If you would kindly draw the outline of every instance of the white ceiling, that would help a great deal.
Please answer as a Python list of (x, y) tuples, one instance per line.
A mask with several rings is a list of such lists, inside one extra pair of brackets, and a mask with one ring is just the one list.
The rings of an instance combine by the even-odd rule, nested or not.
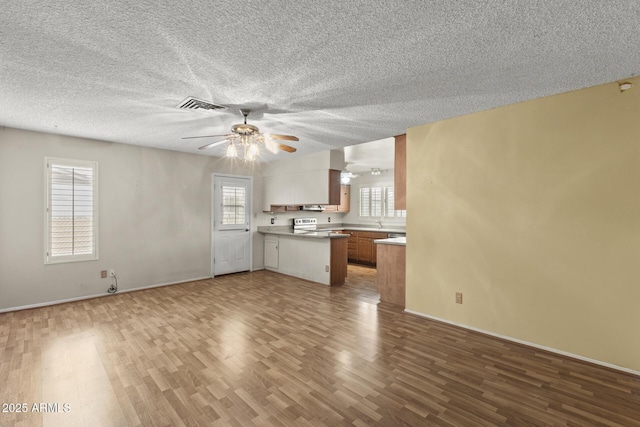
[(395, 151), (395, 138), (385, 138), (379, 140), (348, 146), (344, 148), (344, 153), (346, 165), (345, 170), (353, 173), (366, 172), (371, 172), (371, 169), (376, 168), (384, 170), (394, 169)]
[[(231, 125), (242, 120), (236, 108), (247, 107), (259, 110), (248, 118), (264, 132), (297, 135), (301, 141), (290, 143), (303, 154), (377, 140), (405, 132), (406, 128), (476, 111), (626, 78), (640, 71), (640, 1), (523, 0), (449, 1), (292, 1), (202, 0), (165, 2), (112, 0), (103, 2), (24, 0), (4, 3), (0, 15), (0, 125), (202, 154), (197, 147), (213, 140), (182, 140), (186, 136), (228, 133)], [(181, 111), (174, 107), (188, 95), (231, 107), (223, 112)], [(206, 154), (222, 155), (224, 145)]]

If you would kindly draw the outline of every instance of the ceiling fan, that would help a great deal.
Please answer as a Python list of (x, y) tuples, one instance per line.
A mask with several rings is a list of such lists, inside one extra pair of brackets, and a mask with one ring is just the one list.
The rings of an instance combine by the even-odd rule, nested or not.
[(349, 162), (346, 162), (345, 165), (344, 169), (341, 173), (341, 182), (344, 184), (348, 184), (352, 178), (356, 178), (360, 176), (361, 175), (352, 172), (348, 170), (349, 166)]
[(216, 137), (224, 137), (224, 139), (207, 144), (198, 148), (202, 150), (227, 143), (226, 157), (238, 157), (238, 147), (242, 148), (243, 152), (243, 159), (250, 161), (255, 160), (259, 154), (260, 146), (262, 143), (265, 148), (274, 153), (279, 149), (291, 153), (296, 151), (296, 148), (276, 142), (275, 140), (300, 141), (297, 137), (290, 135), (271, 134), (261, 133), (257, 127), (253, 125), (247, 124), (247, 117), (252, 111), (248, 109), (239, 109), (244, 118), (244, 123), (232, 125), (230, 134), (186, 137), (181, 139), (186, 139)]

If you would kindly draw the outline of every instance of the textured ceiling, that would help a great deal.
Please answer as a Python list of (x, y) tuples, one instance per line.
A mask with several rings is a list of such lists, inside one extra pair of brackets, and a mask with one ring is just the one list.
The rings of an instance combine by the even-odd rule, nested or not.
[[(377, 140), (405, 132), (408, 127), (520, 101), (626, 78), (640, 72), (640, 1), (558, 1), (554, 0), (470, 1), (428, 0), (422, 1), (203, 1), (170, 2), (109, 0), (104, 2), (24, 0), (4, 3), (0, 15), (0, 125), (89, 138), (203, 154), (197, 147), (213, 140), (181, 140), (185, 136), (229, 133), (230, 126), (242, 120), (236, 109), (242, 106), (258, 109), (248, 120), (265, 132), (291, 134), (299, 136), (297, 155)], [(175, 108), (187, 95), (232, 107), (222, 112), (184, 111)], [(221, 155), (225, 147), (218, 147), (205, 154)]]

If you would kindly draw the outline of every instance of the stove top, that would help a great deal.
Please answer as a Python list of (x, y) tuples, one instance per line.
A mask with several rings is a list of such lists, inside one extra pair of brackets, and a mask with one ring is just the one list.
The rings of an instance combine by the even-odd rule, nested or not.
[(293, 218), (293, 227), (294, 233), (303, 232), (312, 230), (316, 230), (317, 226), (317, 218)]

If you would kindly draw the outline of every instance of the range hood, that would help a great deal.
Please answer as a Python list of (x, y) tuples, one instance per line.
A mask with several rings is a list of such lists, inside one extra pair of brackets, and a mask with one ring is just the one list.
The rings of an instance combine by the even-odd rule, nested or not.
[(311, 211), (322, 212), (324, 209), (325, 208), (321, 205), (304, 205), (302, 208), (303, 211)]

